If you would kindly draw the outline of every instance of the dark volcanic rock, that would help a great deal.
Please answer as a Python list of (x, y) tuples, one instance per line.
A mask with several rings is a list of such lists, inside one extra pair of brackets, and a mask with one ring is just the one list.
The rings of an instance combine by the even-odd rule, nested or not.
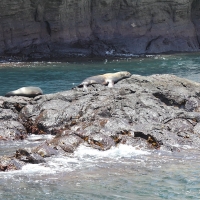
[(16, 151), (15, 158), (16, 158), (21, 161), (25, 163), (29, 163), (36, 164), (45, 162), (44, 158), (37, 153), (30, 152), (29, 150), (25, 149), (19, 149)]
[(49, 157), (53, 155), (58, 155), (58, 151), (50, 146), (46, 143), (42, 144), (37, 147), (32, 149), (32, 153), (34, 153), (38, 154), (43, 157)]
[(197, 124), (200, 120), (199, 104), (200, 84), (171, 75), (153, 75), (148, 77), (133, 75), (133, 76), (116, 84), (114, 88), (110, 88), (99, 85), (93, 87), (89, 87), (89, 92), (84, 92), (79, 88), (64, 92), (37, 97), (31, 102), (22, 108), (19, 113), (19, 117), (28, 132), (39, 134), (43, 133), (52, 134), (57, 134), (56, 138), (51, 143), (59, 147), (68, 152), (73, 152), (79, 144), (85, 142), (92, 147), (104, 150), (116, 145), (121, 142), (125, 143), (130, 138), (139, 137), (143, 139), (153, 147), (168, 146), (187, 144), (192, 144), (197, 145), (199, 141), (199, 136), (193, 132), (198, 132), (198, 128)]
[[(15, 156), (20, 162), (25, 162), (36, 163), (43, 162), (44, 158), (60, 153), (73, 153), (80, 144), (85, 145), (102, 150), (107, 150), (119, 144), (126, 144), (148, 149), (164, 149), (174, 151), (181, 150), (186, 144), (198, 150), (200, 142), (200, 111), (199, 107), (200, 97), (200, 83), (198, 83), (174, 76), (175, 75), (164, 75), (140, 76), (134, 75), (116, 84), (114, 88), (110, 88), (101, 85), (89, 86), (89, 91), (85, 92), (80, 88), (75, 88), (71, 90), (54, 94), (44, 95), (39, 96), (33, 99), (27, 99), (20, 109), (16, 109), (15, 103), (7, 103), (16, 101), (18, 99), (7, 98), (1, 97), (1, 126), (4, 125), (1, 132), (2, 138), (7, 138), (7, 132), (13, 132), (13, 127), (23, 135), (23, 131), (28, 133), (43, 134), (51, 134), (56, 136), (43, 144), (28, 151), (25, 149), (18, 150)], [(6, 165), (1, 164), (2, 171)]]
[(22, 124), (22, 122), (18, 115), (18, 113), (24, 106), (28, 104), (29, 98), (19, 97), (14, 97), (10, 98), (0, 97), (0, 140), (3, 139), (23, 139), (26, 137), (27, 133), (27, 132), (25, 128)]
[(78, 135), (73, 134), (69, 131), (63, 131), (63, 133), (61, 135), (59, 134), (52, 140), (48, 143), (52, 146), (54, 146), (54, 148), (58, 149), (60, 148), (64, 150), (64, 151), (69, 153), (73, 153), (79, 145), (80, 144), (85, 141), (82, 138), (77, 136)]
[(200, 2), (197, 0), (170, 0), (166, 1), (154, 0), (86, 0), (82, 1), (78, 0), (39, 0), (30, 0), (24, 1), (10, 0), (12, 1), (2, 0), (0, 6), (0, 56), (17, 55), (36, 59), (42, 57), (48, 58), (51, 57), (63, 57), (75, 55), (77, 56), (84, 55), (107, 55), (157, 53), (175, 51), (199, 51), (200, 31)]
[(1, 156), (0, 159), (0, 171), (4, 171), (17, 170), (21, 169), (24, 164), (24, 163), (20, 161), (13, 157), (12, 158), (4, 156)]

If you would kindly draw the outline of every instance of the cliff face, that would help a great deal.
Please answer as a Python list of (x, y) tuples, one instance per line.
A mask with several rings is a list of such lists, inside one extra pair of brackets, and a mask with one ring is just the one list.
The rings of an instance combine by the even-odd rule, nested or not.
[(81, 54), (90, 55), (122, 54), (127, 53), (137, 54), (150, 53), (156, 53), (174, 51), (198, 51), (200, 38), (200, 2), (197, 0), (114, 0), (8, 0), (1, 0), (0, 9), (0, 55), (25, 55), (33, 58), (54, 56), (55, 57)]

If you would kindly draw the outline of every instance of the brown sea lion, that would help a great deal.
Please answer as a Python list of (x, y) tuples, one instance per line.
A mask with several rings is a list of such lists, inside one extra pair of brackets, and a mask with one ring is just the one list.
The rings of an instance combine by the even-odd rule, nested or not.
[(113, 87), (115, 83), (116, 83), (121, 80), (125, 78), (129, 78), (131, 75), (131, 73), (126, 71), (120, 71), (122, 72), (111, 73), (107, 73), (102, 75), (98, 75), (86, 78), (78, 87), (83, 87), (83, 91), (84, 90), (88, 91), (87, 86), (93, 84), (97, 84), (108, 85), (108, 87)]
[(5, 95), (6, 97), (15, 96), (21, 96), (30, 97), (34, 97), (40, 95), (44, 94), (43, 93), (43, 92), (39, 87), (35, 87), (29, 86), (31, 87), (23, 87), (13, 91), (9, 92), (6, 94)]

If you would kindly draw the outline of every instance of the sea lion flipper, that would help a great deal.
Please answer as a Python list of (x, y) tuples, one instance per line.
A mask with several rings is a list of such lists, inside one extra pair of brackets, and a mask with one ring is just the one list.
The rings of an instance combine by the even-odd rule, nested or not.
[(88, 92), (88, 88), (86, 84), (83, 84), (83, 91), (84, 91)]
[(8, 97), (13, 96), (13, 93), (11, 92), (9, 92), (5, 94), (5, 97)]
[(108, 82), (108, 87), (111, 87), (109, 88), (114, 87), (114, 81), (110, 80), (106, 81)]

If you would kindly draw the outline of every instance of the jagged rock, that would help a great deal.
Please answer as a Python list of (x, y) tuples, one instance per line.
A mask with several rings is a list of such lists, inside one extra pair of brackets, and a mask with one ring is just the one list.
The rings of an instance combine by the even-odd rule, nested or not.
[(36, 153), (43, 157), (49, 157), (53, 155), (58, 155), (58, 151), (50, 146), (46, 143), (40, 145), (37, 147), (32, 149), (32, 153)]
[[(142, 138), (148, 142), (148, 134), (151, 138), (155, 138), (164, 145), (168, 146), (172, 146), (179, 142), (183, 145), (183, 139), (191, 138), (191, 133), (192, 135), (195, 124), (200, 121), (200, 114), (196, 108), (196, 104), (188, 103), (193, 101), (198, 102), (200, 93), (199, 84), (185, 79), (179, 78), (173, 75), (154, 75), (147, 77), (133, 75), (132, 77), (120, 82), (112, 89), (102, 86), (98, 86), (90, 87), (88, 94), (79, 89), (79, 88), (64, 92), (48, 95), (44, 95), (34, 100), (35, 104), (25, 106), (20, 112), (20, 117), (22, 114), (24, 121), (31, 121), (30, 127), (36, 127), (38, 132), (55, 134), (62, 130), (69, 130), (74, 136), (59, 135), (61, 142), (63, 137), (66, 142), (71, 137), (76, 138), (74, 134), (86, 141), (96, 141), (96, 143), (103, 145), (100, 140), (96, 140), (92, 138), (97, 134), (99, 138), (103, 138), (110, 137), (109, 146), (105, 145), (103, 149), (107, 149), (121, 142), (127, 141), (123, 135), (127, 135), (133, 138), (135, 133), (140, 132), (147, 136)], [(73, 147), (67, 147), (70, 152), (74, 151)], [(94, 146), (95, 142), (88, 142), (89, 145)], [(154, 145), (157, 148), (159, 144)], [(195, 138), (199, 141), (199, 137)]]
[(87, 141), (90, 145), (91, 147), (101, 150), (107, 150), (111, 148), (113, 146), (115, 146), (115, 142), (114, 139), (106, 135), (99, 133), (95, 133), (97, 134), (92, 134), (88, 137)]
[(190, 98), (189, 98), (185, 104), (185, 109), (188, 111), (196, 111), (200, 112), (200, 103), (199, 99), (192, 97)]
[(13, 157), (11, 158), (12, 157), (1, 156), (0, 159), (0, 171), (6, 171), (17, 170), (21, 169), (24, 164), (24, 163), (18, 160)]
[(30, 149), (19, 149), (14, 157), (8, 158), (8, 162), (4, 163), (3, 158), (0, 158), (0, 166), (1, 170), (13, 169), (17, 166), (10, 164), (13, 159), (22, 164), (29, 163), (38, 163), (45, 162), (45, 157), (47, 157), (61, 153), (67, 154), (73, 153), (80, 144), (101, 150), (107, 150), (119, 144), (128, 144), (139, 148), (152, 149), (161, 149), (173, 151), (181, 151), (185, 144), (198, 149), (200, 142), (200, 114), (199, 110), (200, 94), (200, 84), (195, 82), (172, 75), (165, 74), (163, 75), (141, 76), (133, 75), (129, 78), (116, 83), (114, 88), (110, 88), (101, 85), (89, 86), (87, 93), (78, 88), (54, 94), (44, 95), (26, 101), (20, 110), (14, 107), (16, 99), (2, 97), (0, 103), (0, 139), (9, 138), (15, 138), (22, 139), (27, 133), (42, 134), (50, 134), (55, 135), (53, 139), (46, 141), (45, 143)]
[(26, 106), (31, 99), (26, 97), (14, 97), (8, 98), (4, 97), (0, 97), (0, 139), (22, 139), (26, 138), (27, 134), (27, 130), (26, 129), (23, 125), (22, 121), (18, 114), (24, 106)]
[(195, 125), (194, 128), (194, 133), (200, 135), (200, 123), (199, 123)]
[(56, 1), (52, 0), (44, 1), (46, 0), (37, 1), (31, 0), (23, 1), (11, 0), (13, 1), (2, 0), (0, 6), (0, 56), (21, 56), (22, 59), (29, 58), (44, 58), (57, 57), (92, 55), (113, 55), (134, 54), (155, 53), (175, 51), (199, 51), (200, 31), (200, 11), (199, 13), (200, 3), (198, 0), (170, 0), (166, 1), (154, 0), (89, 0), (82, 1), (78, 0), (62, 0)]
[(21, 140), (27, 137), (27, 133), (25, 128), (20, 122), (11, 120), (7, 121), (6, 120), (4, 121), (0, 121), (0, 136), (1, 138), (6, 140), (7, 139), (21, 139)]
[[(83, 144), (101, 150), (106, 150), (121, 143), (135, 146), (139, 145), (145, 148), (156, 149), (162, 148), (174, 151), (177, 150), (176, 146), (180, 146), (189, 145), (197, 149), (200, 143), (199, 127), (200, 117), (199, 107), (200, 97), (200, 84), (195, 82), (172, 75), (162, 75), (142, 76), (134, 75), (116, 84), (114, 88), (110, 88), (101, 85), (89, 86), (89, 91), (85, 92), (78, 88), (54, 94), (44, 95), (39, 96), (21, 103), (22, 109), (15, 109), (15, 99), (9, 98), (3, 98), (1, 102), (0, 115), (2, 119), (0, 128), (1, 138), (14, 138), (15, 135), (26, 135), (26, 133), (43, 134), (50, 134), (55, 135), (55, 138), (40, 146), (32, 149), (28, 156), (22, 155), (17, 157), (24, 162), (37, 162), (38, 158), (34, 157), (47, 157), (62, 152), (73, 153), (80, 144)], [(15, 132), (12, 137), (7, 135), (12, 133)]]
[(188, 131), (191, 132), (193, 131), (193, 126), (187, 119), (183, 119), (178, 118), (174, 119), (173, 119), (167, 123), (166, 122), (166, 126), (167, 126), (169, 131), (171, 131), (175, 134), (182, 132)]
[(17, 150), (16, 151), (15, 158), (25, 163), (30, 163), (34, 164), (43, 163), (45, 162), (44, 158), (37, 153), (33, 153), (30, 151), (26, 149), (19, 149)]
[(59, 149), (59, 147), (63, 149), (64, 151), (69, 153), (73, 153), (79, 145), (79, 144), (84, 142), (84, 140), (80, 137), (76, 136), (78, 135), (72, 134), (61, 134), (63, 135), (59, 135), (49, 142), (50, 145), (55, 147)]
[[(18, 116), (18, 111), (20, 111), (22, 107), (26, 105), (28, 103), (24, 101), (20, 102), (21, 98), (16, 99), (14, 98), (10, 98), (12, 99), (1, 97), (0, 116), (0, 139), (23, 139), (26, 137), (27, 133), (25, 128), (22, 124)], [(21, 107), (20, 108), (20, 109), (17, 108)]]
[(14, 112), (18, 112), (21, 111), (22, 108), (26, 105), (27, 105), (30, 100), (31, 99), (27, 97), (17, 96), (13, 96), (12, 98), (7, 98), (6, 100), (4, 96), (3, 99), (4, 100), (2, 106), (2, 107), (6, 109), (10, 109), (14, 111)]

